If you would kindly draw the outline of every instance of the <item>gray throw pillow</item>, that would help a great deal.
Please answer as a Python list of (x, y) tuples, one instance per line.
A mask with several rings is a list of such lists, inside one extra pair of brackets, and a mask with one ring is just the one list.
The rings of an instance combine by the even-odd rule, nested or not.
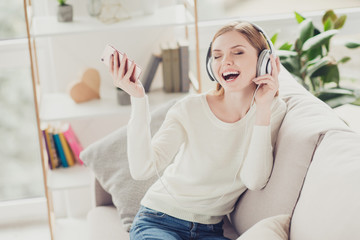
[[(133, 180), (130, 174), (127, 155), (127, 128), (125, 126), (92, 144), (82, 151), (80, 156), (86, 166), (90, 168), (105, 191), (111, 194), (113, 203), (117, 209), (121, 219), (122, 224), (126, 231), (129, 231), (133, 220), (139, 208), (141, 200), (149, 187), (157, 180), (157, 176), (145, 181), (139, 181)], [(174, 99), (162, 105), (152, 112), (151, 117), (151, 129), (152, 135), (159, 129), (168, 111), (174, 104), (177, 101)]]

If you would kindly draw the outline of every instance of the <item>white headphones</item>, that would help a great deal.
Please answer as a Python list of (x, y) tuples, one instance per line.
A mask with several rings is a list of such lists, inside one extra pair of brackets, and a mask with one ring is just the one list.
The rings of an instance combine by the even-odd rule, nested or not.
[[(249, 23), (263, 35), (270, 49), (265, 49), (261, 51), (258, 57), (258, 59), (256, 69), (256, 77), (267, 74), (271, 74), (271, 69), (270, 55), (275, 53), (273, 45), (271, 41), (264, 31), (258, 26), (256, 24), (248, 22)], [(207, 52), (206, 61), (206, 69), (209, 76), (212, 81), (216, 81), (216, 78), (212, 70), (211, 64), (212, 62), (211, 50), (212, 42), (211, 42)], [(241, 21), (237, 22), (241, 24)]]

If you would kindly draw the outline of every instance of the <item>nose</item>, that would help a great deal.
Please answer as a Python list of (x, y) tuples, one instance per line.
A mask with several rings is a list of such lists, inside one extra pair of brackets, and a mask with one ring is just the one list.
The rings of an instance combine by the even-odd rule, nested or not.
[(223, 56), (222, 63), (226, 65), (231, 65), (233, 63), (233, 59), (231, 55), (232, 54), (226, 54)]

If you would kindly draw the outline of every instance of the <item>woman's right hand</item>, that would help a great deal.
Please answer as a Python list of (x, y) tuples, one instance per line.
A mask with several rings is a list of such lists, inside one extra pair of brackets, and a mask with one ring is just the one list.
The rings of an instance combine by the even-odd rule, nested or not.
[(117, 51), (116, 50), (110, 59), (109, 68), (110, 73), (112, 76), (113, 80), (113, 84), (117, 87), (125, 91), (126, 92), (131, 96), (140, 98), (145, 96), (145, 92), (144, 88), (139, 80), (135, 78), (135, 70), (136, 66), (135, 62), (128, 70), (126, 66), (128, 59), (126, 54), (125, 53), (120, 63), (119, 59), (119, 55)]

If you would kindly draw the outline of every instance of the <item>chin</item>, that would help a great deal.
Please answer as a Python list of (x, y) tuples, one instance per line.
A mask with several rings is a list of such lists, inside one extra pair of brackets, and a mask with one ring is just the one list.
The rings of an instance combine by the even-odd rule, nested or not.
[(242, 92), (247, 90), (252, 91), (256, 88), (256, 85), (252, 81), (245, 84), (241, 80), (235, 81), (237, 80), (229, 82), (225, 82), (222, 86), (227, 93), (234, 92)]

